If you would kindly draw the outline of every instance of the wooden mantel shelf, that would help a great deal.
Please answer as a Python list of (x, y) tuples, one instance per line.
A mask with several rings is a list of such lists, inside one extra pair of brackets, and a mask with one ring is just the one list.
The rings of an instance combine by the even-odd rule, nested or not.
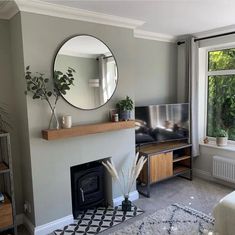
[(82, 136), (92, 134), (108, 132), (118, 130), (132, 128), (136, 127), (135, 126), (135, 121), (131, 120), (129, 121), (111, 122), (83, 125), (73, 126), (72, 128), (66, 129), (52, 129), (42, 130), (42, 138), (48, 140), (53, 140), (67, 138), (71, 137)]

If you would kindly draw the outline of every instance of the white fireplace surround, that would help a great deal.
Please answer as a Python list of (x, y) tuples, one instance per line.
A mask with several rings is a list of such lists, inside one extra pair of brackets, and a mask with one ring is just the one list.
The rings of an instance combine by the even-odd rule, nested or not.
[[(73, 222), (74, 219), (72, 213), (71, 214), (65, 217), (55, 220), (43, 225), (35, 227), (30, 221), (27, 217), (27, 216), (23, 214), (17, 215), (17, 224), (24, 224), (32, 235), (46, 235), (50, 233), (59, 228), (61, 228)], [(113, 198), (112, 203), (113, 206), (119, 206), (124, 199), (123, 195), (119, 197)], [(133, 201), (137, 200), (139, 198), (139, 194), (137, 190), (130, 192), (130, 200)]]

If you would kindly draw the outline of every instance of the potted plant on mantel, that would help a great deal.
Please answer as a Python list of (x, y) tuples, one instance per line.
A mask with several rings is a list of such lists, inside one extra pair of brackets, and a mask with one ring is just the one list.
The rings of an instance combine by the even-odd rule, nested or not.
[[(37, 71), (36, 75), (32, 75), (32, 73), (30, 70), (30, 66), (26, 67), (25, 77), (27, 85), (27, 90), (25, 93), (29, 92), (33, 95), (32, 98), (34, 99), (38, 99), (45, 100), (48, 104), (50, 108), (51, 112), (51, 116), (49, 124), (48, 129), (54, 128), (59, 129), (59, 122), (55, 112), (56, 105), (62, 93), (64, 96), (69, 89), (70, 91), (70, 86), (73, 85), (74, 77), (75, 70), (69, 67), (68, 68), (66, 73), (65, 74), (60, 71), (54, 71), (54, 75), (53, 79), (54, 83), (54, 88), (53, 86), (52, 90), (49, 84), (49, 78), (45, 78), (43, 73), (38, 73)], [(53, 97), (54, 95), (54, 99), (50, 99)], [(53, 120), (55, 124), (53, 126)]]
[(129, 96), (125, 96), (127, 97), (124, 99), (119, 101), (116, 105), (116, 106), (119, 110), (120, 116), (120, 120), (121, 120), (125, 121), (130, 120), (131, 116), (131, 112), (133, 109), (133, 102)]
[(228, 135), (227, 131), (226, 131), (223, 129), (218, 128), (216, 131), (216, 143), (217, 145), (222, 147), (227, 145)]

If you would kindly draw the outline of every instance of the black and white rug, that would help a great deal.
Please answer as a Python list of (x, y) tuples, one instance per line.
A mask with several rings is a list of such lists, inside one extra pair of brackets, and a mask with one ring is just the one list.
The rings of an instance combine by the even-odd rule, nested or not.
[(177, 204), (173, 204), (165, 209), (157, 211), (153, 214), (146, 217), (141, 220), (137, 221), (131, 225), (127, 226), (120, 230), (116, 232), (112, 233), (112, 235), (173, 235), (210, 235), (214, 234), (213, 232), (214, 222), (214, 218), (211, 217), (201, 212), (189, 207), (183, 205)]
[(133, 206), (131, 211), (126, 212), (126, 213), (122, 211), (121, 206), (113, 208), (114, 207), (100, 207), (88, 210), (80, 213), (78, 217), (74, 222), (74, 223), (66, 226), (62, 229), (59, 229), (54, 231), (54, 235), (69, 235), (82, 234), (80, 235), (96, 234), (130, 219), (139, 215), (143, 213), (144, 211), (140, 209), (135, 206)]

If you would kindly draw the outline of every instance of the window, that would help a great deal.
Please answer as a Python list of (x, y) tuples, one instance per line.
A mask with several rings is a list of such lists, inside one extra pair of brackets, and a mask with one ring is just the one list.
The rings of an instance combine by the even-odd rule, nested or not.
[(208, 70), (207, 74), (208, 84), (207, 110), (207, 136), (212, 137), (216, 137), (216, 129), (221, 128), (228, 131), (228, 136), (230, 140), (235, 140), (235, 48), (229, 48), (225, 49), (213, 51), (208, 51)]

